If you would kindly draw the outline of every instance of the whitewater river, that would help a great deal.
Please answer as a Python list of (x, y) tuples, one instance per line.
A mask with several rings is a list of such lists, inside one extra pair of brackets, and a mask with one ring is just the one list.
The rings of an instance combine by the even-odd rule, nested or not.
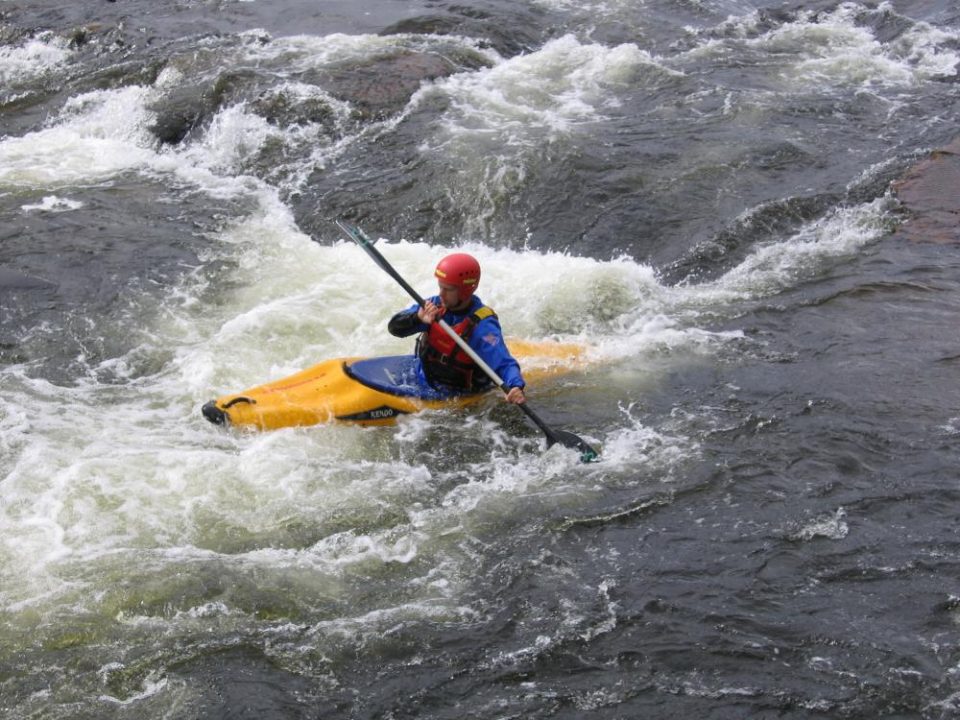
[[(761, 0), (465, 0), (90, 2), (0, 1), (0, 718), (455, 718), (952, 718), (960, 715), (960, 247), (908, 240), (894, 184), (911, 166), (960, 135), (960, 11), (953, 0), (765, 2)], [(476, 408), (411, 415), (389, 429), (328, 426), (256, 434), (214, 428), (198, 412), (204, 402), (333, 357), (410, 352), (413, 343), (388, 336), (386, 320), (410, 299), (330, 222), (340, 216), (360, 224), (418, 291), (433, 291), (432, 265), (452, 247), (476, 254), (485, 269), (480, 296), (498, 311), (508, 336), (584, 343), (590, 363), (529, 390), (544, 419), (602, 447), (602, 462), (584, 466), (573, 452), (545, 445), (521, 413), (493, 397)]]

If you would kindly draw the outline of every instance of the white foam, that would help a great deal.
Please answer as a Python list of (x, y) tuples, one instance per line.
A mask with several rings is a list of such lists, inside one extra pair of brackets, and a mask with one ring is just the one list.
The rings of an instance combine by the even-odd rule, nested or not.
[(26, 212), (33, 212), (35, 211), (56, 213), (69, 211), (78, 209), (84, 206), (82, 202), (65, 198), (61, 198), (55, 195), (48, 195), (43, 197), (42, 202), (34, 204), (22, 205), (21, 209)]
[(43, 188), (72, 187), (111, 178), (122, 172), (141, 169), (149, 165), (155, 154), (151, 147), (153, 141), (146, 128), (150, 115), (143, 104), (147, 92), (143, 87), (131, 86), (122, 89), (90, 92), (70, 99), (52, 126), (20, 137), (7, 137), (0, 141), (0, 186)]
[(846, 520), (847, 515), (845, 509), (841, 507), (833, 515), (817, 518), (790, 535), (792, 539), (808, 541), (820, 537), (835, 540), (841, 540), (849, 534), (849, 526)]
[[(484, 47), (485, 43), (472, 38), (453, 35), (441, 36), (398, 33), (388, 35), (335, 33), (327, 35), (299, 35), (271, 38), (263, 30), (254, 30), (243, 34), (250, 39), (242, 51), (245, 57), (254, 60), (273, 62), (282, 61), (283, 67), (296, 74), (313, 68), (337, 67), (359, 62), (364, 63), (379, 56), (391, 56), (399, 51), (440, 52), (451, 46), (469, 49), (492, 62), (499, 60), (499, 55), (494, 51)], [(261, 42), (265, 38), (269, 38), (269, 42)]]
[(22, 44), (15, 46), (0, 46), (0, 86), (6, 88), (23, 85), (55, 70), (67, 62), (71, 54), (67, 40), (52, 33), (46, 32), (26, 40)]
[(437, 84), (438, 89), (451, 98), (453, 104), (444, 128), (451, 136), (482, 137), (484, 133), (494, 133), (508, 145), (522, 145), (532, 142), (541, 143), (558, 134), (564, 134), (577, 124), (602, 119), (604, 109), (617, 104), (615, 88), (625, 88), (641, 71), (671, 73), (653, 57), (633, 44), (624, 44), (612, 48), (597, 44), (583, 44), (570, 34), (548, 42), (539, 50), (501, 62), (489, 69), (457, 75)]
[[(914, 22), (910, 29), (892, 41), (882, 42), (864, 20), (872, 16), (896, 15), (891, 4), (886, 2), (875, 8), (847, 1), (829, 12), (799, 11), (794, 19), (760, 33), (760, 14), (755, 11), (739, 17), (731, 17), (716, 29), (722, 37), (714, 37), (714, 28), (707, 32), (704, 41), (689, 53), (694, 56), (709, 55), (727, 56), (741, 49), (762, 53), (768, 60), (762, 67), (766, 73), (777, 73), (780, 79), (790, 84), (825, 91), (832, 87), (860, 87), (867, 89), (900, 88), (918, 84), (933, 78), (953, 76), (960, 61), (960, 54), (954, 48), (960, 34), (941, 30), (922, 22)], [(702, 31), (690, 29), (691, 34), (698, 35)]]
[(99, 699), (108, 703), (123, 706), (129, 706), (142, 701), (159, 693), (167, 687), (167, 679), (164, 677), (158, 677), (154, 674), (151, 674), (143, 681), (140, 692), (132, 694), (128, 697), (122, 699), (106, 694), (100, 695)]
[(563, 155), (579, 133), (588, 133), (593, 125), (620, 113), (621, 96), (644, 86), (678, 74), (649, 53), (630, 43), (610, 47), (596, 43), (584, 43), (571, 34), (550, 41), (535, 51), (498, 62), (493, 67), (455, 75), (426, 86), (413, 99), (412, 105), (439, 94), (449, 104), (435, 130), (424, 134), (419, 148), (423, 161), (435, 165), (438, 173), (457, 177), (450, 187), (451, 202), (465, 211), (469, 218), (466, 231), (482, 237), (488, 234), (486, 224), (499, 208), (537, 176), (544, 153)]
[(810, 223), (790, 238), (758, 247), (741, 263), (716, 281), (679, 289), (680, 303), (718, 308), (737, 301), (767, 297), (816, 277), (830, 264), (847, 257), (852, 257), (863, 247), (881, 237), (892, 228), (891, 210), (894, 202), (889, 195), (858, 206), (838, 208), (823, 218)]
[(246, 162), (255, 157), (268, 140), (279, 135), (279, 131), (260, 116), (247, 110), (245, 104), (238, 104), (221, 110), (214, 118), (200, 140), (190, 145), (184, 154), (184, 158), (197, 166), (205, 167), (214, 173), (224, 175), (236, 175), (243, 172)]
[(960, 417), (952, 417), (943, 425), (941, 425), (937, 428), (944, 434), (951, 436), (955, 436), (960, 435)]
[(960, 64), (960, 52), (952, 49), (960, 39), (960, 32), (948, 32), (934, 27), (921, 21), (894, 42), (894, 48), (915, 70), (917, 77), (923, 79), (949, 77), (956, 73)]

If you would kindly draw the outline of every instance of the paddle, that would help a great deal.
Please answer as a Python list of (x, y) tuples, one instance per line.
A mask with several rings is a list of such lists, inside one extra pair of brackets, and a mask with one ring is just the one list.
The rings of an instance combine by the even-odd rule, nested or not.
[[(527, 401), (518, 406), (546, 436), (548, 447), (558, 443), (564, 446), (578, 451), (582, 462), (591, 462), (599, 457), (599, 453), (581, 438), (572, 433), (550, 428), (535, 412)], [(425, 303), (424, 299), (407, 283), (374, 246), (375, 241), (371, 240), (360, 228), (349, 224), (341, 220), (336, 220), (337, 226), (352, 240), (365, 250), (375, 263), (395, 280), (422, 308)], [(436, 322), (505, 394), (509, 391), (501, 377), (440, 317)]]

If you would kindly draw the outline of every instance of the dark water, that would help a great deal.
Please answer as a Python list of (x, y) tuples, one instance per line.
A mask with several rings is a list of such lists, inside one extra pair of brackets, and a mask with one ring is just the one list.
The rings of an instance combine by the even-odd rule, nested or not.
[[(955, 245), (907, 241), (891, 182), (957, 134), (960, 13), (951, 2), (820, 3), (573, 2), (120, 2), (95, 3), (3, 2), (0, 23), (0, 716), (14, 718), (557, 718), (712, 717), (948, 718), (960, 715), (958, 451), (960, 432), (960, 263)], [(198, 414), (203, 400), (291, 372), (323, 358), (404, 351), (383, 329), (405, 297), (328, 222), (343, 216), (397, 242), (380, 246), (406, 277), (428, 290), (431, 264), (448, 247), (467, 247), (485, 266), (483, 293), (513, 335), (578, 341), (590, 346), (591, 365), (532, 390), (541, 414), (603, 447), (604, 462), (584, 467), (568, 452), (543, 449), (537, 431), (502, 403), (405, 419), (396, 429), (328, 427), (256, 435), (219, 432)]]

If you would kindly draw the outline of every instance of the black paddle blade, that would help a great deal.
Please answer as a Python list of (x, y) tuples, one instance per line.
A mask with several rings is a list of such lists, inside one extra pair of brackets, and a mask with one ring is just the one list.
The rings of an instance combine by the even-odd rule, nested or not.
[(580, 453), (580, 461), (584, 463), (592, 462), (599, 459), (599, 452), (587, 443), (581, 438), (572, 433), (560, 430), (552, 430), (547, 436), (548, 447), (558, 443), (568, 448), (576, 450)]
[(580, 452), (581, 462), (591, 462), (599, 458), (599, 452), (573, 433), (553, 429), (546, 424), (533, 409), (528, 401), (517, 405), (543, 432), (547, 439), (547, 448), (557, 443)]

